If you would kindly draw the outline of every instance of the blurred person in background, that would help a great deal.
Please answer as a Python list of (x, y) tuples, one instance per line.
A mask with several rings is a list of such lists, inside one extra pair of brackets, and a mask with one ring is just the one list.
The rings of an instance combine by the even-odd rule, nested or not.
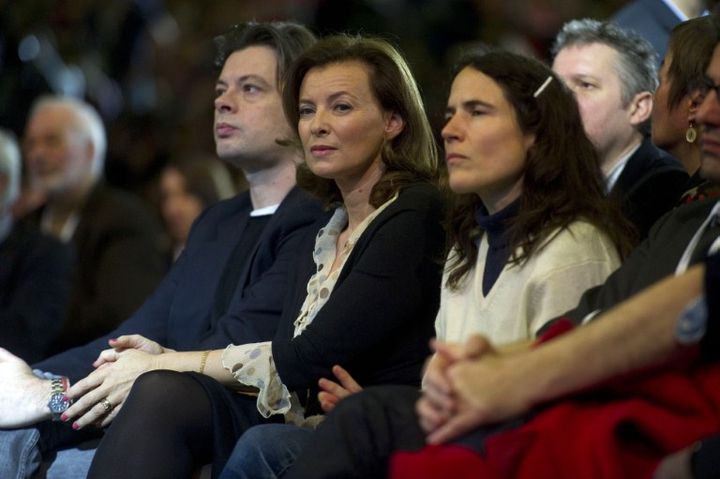
[(159, 195), (160, 211), (166, 230), (171, 242), (173, 261), (177, 259), (184, 247), (192, 225), (196, 217), (207, 207), (219, 200), (233, 196), (236, 192), (231, 177), (223, 165), (211, 158), (201, 159), (183, 159), (169, 162), (162, 170), (159, 181)]
[(46, 96), (37, 100), (31, 110), (25, 130), (23, 144), (25, 165), (29, 176), (29, 187), (42, 195), (45, 203), (30, 215), (43, 231), (72, 246), (75, 254), (75, 270), (66, 322), (55, 348), (61, 350), (82, 344), (110, 331), (139, 307), (160, 281), (166, 269), (165, 254), (161, 245), (161, 228), (138, 199), (129, 194), (107, 186), (102, 180), (106, 140), (104, 125), (96, 110), (87, 103), (70, 97)]
[(19, 194), (21, 178), (20, 150), (11, 132), (0, 130), (0, 346), (11, 350), (26, 361), (35, 361), (45, 358), (64, 321), (70, 289), (72, 265), (70, 250), (58, 240), (43, 234), (27, 222), (15, 222), (11, 212), (11, 207)]
[(671, 33), (674, 27), (687, 20), (704, 14), (714, 1), (702, 0), (632, 0), (611, 16), (610, 21), (624, 28), (631, 29), (647, 40), (654, 48), (657, 54), (657, 61), (660, 62), (666, 54)]

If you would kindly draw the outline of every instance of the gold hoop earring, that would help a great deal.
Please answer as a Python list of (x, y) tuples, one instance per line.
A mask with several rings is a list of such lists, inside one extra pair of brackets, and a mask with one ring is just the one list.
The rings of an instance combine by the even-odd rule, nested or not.
[(685, 138), (687, 142), (691, 144), (695, 142), (697, 138), (697, 131), (694, 124), (694, 121), (691, 120), (689, 125), (686, 131)]

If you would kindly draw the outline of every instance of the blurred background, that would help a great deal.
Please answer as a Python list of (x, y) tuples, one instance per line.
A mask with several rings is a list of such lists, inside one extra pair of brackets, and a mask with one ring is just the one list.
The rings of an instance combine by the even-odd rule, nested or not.
[(250, 20), (292, 19), (304, 23), (320, 35), (343, 31), (381, 35), (399, 46), (411, 63), (419, 82), (434, 126), (438, 127), (442, 118), (447, 87), (447, 72), (453, 55), (479, 42), (499, 45), (547, 59), (551, 40), (566, 20), (586, 16), (604, 19), (626, 2), (619, 0), (205, 0), (0, 0), (0, 125), (21, 137), (27, 111), (35, 97), (46, 92), (63, 93), (84, 98), (100, 109), (110, 135), (105, 177), (109, 183), (135, 192), (156, 205), (157, 181), (163, 168), (176, 157), (214, 158), (211, 124), (214, 84), (217, 72), (213, 64), (213, 37), (235, 23)]

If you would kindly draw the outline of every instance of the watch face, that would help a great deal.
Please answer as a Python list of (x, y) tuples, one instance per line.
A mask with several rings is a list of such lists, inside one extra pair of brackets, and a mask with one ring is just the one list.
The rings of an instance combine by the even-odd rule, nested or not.
[(705, 335), (707, 324), (707, 307), (705, 297), (703, 295), (687, 306), (681, 315), (677, 323), (675, 336), (678, 343), (684, 345), (690, 345), (698, 343)]
[(61, 393), (55, 393), (51, 395), (51, 397), (48, 406), (52, 413), (57, 414), (64, 412), (70, 405), (70, 401), (64, 398), (64, 395)]

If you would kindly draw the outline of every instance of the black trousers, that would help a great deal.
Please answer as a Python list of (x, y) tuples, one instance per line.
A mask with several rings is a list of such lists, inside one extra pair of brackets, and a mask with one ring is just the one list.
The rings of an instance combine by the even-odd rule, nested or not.
[(382, 386), (368, 388), (341, 401), (320, 425), (313, 435), (312, 445), (304, 450), (284, 477), (293, 479), (326, 478), (369, 478), (386, 477), (389, 457), (395, 450), (416, 450), (425, 445), (425, 434), (419, 426), (414, 406), (420, 394), (417, 388), (406, 386)]

